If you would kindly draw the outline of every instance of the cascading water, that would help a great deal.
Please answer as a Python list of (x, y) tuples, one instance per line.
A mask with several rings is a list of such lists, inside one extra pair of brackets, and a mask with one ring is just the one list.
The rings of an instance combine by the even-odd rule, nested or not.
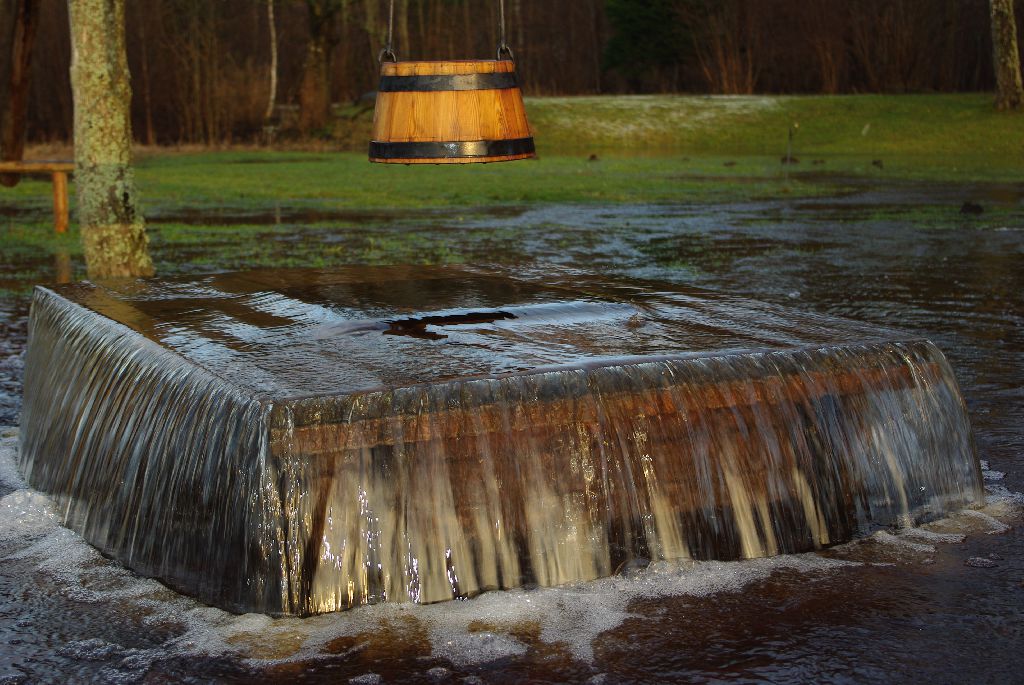
[(690, 289), (658, 292), (566, 274), (515, 274), (452, 268), (396, 268), (241, 273), (192, 279), (38, 289), (33, 304), (26, 370), (21, 459), (29, 483), (53, 495), (69, 527), (132, 568), (230, 610), (305, 615), (381, 601), (432, 602), (527, 584), (552, 585), (603, 577), (635, 559), (737, 559), (816, 549), (877, 527), (917, 521), (982, 500), (982, 484), (964, 407), (951, 371), (937, 347), (890, 331)]

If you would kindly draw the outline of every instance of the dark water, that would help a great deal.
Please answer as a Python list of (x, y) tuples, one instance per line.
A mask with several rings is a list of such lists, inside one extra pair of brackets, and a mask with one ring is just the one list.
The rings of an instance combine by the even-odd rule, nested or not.
[[(230, 615), (200, 606), (150, 581), (138, 580), (98, 555), (47, 516), (46, 502), (9, 484), (16, 476), (4, 472), (3, 528), (0, 532), (0, 674), (25, 681), (272, 682), (376, 682), (375, 673), (385, 682), (678, 682), (719, 680), (733, 682), (1016, 682), (1024, 667), (1024, 542), (1011, 509), (1000, 500), (984, 512), (944, 522), (929, 531), (881, 535), (827, 553), (730, 563), (656, 564), (646, 569), (626, 567), (619, 576), (566, 588), (487, 593), (471, 600), (422, 607), (382, 606), (301, 620)], [(481, 261), (499, 252), (510, 260), (537, 260), (696, 284), (809, 310), (907, 329), (934, 341), (946, 352), (961, 384), (992, 490), (1024, 491), (1024, 319), (1024, 218), (1020, 193), (1001, 198), (1003, 214), (981, 220), (958, 216), (959, 202), (980, 189), (921, 188), (908, 201), (903, 193), (875, 190), (842, 200), (724, 207), (549, 207), (492, 223), (490, 234), (468, 240), (454, 229), (434, 226), (422, 232), (441, 243), (462, 244), (462, 256)], [(24, 336), (25, 302), (4, 303), (7, 344), (14, 353)], [(19, 362), (6, 362), (4, 382), (16, 388)], [(348, 241), (347, 234), (325, 228), (322, 235)], [(873, 206), (903, 207), (879, 217)], [(514, 228), (520, 233), (514, 242), (502, 237)]]

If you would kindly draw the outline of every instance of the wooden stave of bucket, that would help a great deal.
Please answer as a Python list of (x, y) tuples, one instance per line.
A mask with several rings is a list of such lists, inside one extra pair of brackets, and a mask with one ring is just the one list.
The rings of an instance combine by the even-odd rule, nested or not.
[(384, 62), (382, 66), (369, 153), (370, 162), (410, 164), (454, 164), (511, 161), (536, 157), (535, 148), (517, 81), (514, 62), (510, 60), (461, 60), (457, 61), (420, 61)]

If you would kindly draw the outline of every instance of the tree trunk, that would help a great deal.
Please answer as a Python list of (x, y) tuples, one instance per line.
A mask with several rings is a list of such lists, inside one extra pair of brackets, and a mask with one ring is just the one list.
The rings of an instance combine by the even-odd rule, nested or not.
[(270, 52), (271, 63), (270, 64), (270, 81), (268, 101), (264, 116), (264, 124), (269, 126), (273, 116), (276, 103), (278, 74), (278, 54), (276, 24), (274, 12), (274, 0), (267, 0), (267, 14), (269, 34)]
[(991, 22), (994, 54), (993, 59), (997, 83), (996, 109), (1001, 110), (1019, 110), (1024, 108), (1024, 85), (1022, 85), (1021, 64), (1018, 46), (1014, 13), (1014, 0), (990, 0)]
[[(10, 2), (0, 2), (0, 87), (8, 81), (11, 50), (15, 25), (16, 5)], [(0, 119), (3, 115), (3, 108), (0, 108)]]
[(152, 112), (151, 83), (149, 69), (148, 44), (145, 31), (147, 17), (141, 16), (137, 24), (138, 28), (141, 57), (144, 115), (146, 132), (145, 139), (147, 145), (152, 146), (156, 145), (156, 138)]
[[(31, 58), (39, 16), (40, 0), (16, 0), (9, 72), (5, 111), (0, 112), (0, 157), (5, 161), (19, 161), (23, 159), (28, 109), (29, 85)], [(20, 176), (14, 174), (0, 175), (0, 184), (11, 187), (20, 182)]]
[(90, 278), (113, 278), (153, 275), (153, 266), (147, 250), (148, 241), (142, 216), (136, 206), (134, 175), (131, 165), (131, 128), (129, 114), (131, 94), (125, 44), (124, 0), (69, 0), (72, 51), (71, 78), (74, 100), (74, 141), (76, 164), (75, 178), (79, 220), (87, 269)]
[(333, 46), (331, 34), (334, 18), (340, 6), (339, 0), (307, 0), (310, 33), (299, 91), (299, 127), (302, 133), (307, 134), (313, 131), (326, 129), (330, 120), (330, 56)]
[(313, 131), (326, 129), (330, 118), (330, 93), (328, 45), (326, 39), (320, 37), (315, 40), (311, 38), (307, 48), (299, 92), (299, 126), (302, 133), (307, 134)]

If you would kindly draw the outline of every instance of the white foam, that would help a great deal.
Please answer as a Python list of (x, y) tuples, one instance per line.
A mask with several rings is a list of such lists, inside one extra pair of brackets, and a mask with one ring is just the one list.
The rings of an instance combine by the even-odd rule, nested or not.
[(1003, 485), (992, 483), (988, 483), (985, 488), (986, 492), (986, 504), (983, 510), (990, 510), (994, 508), (998, 510), (1004, 510), (1008, 513), (1012, 511), (1019, 516), (1024, 507), (1024, 494), (1011, 491)]
[(957, 544), (965, 541), (966, 535), (961, 533), (943, 533), (930, 530), (926, 528), (911, 528), (900, 531), (900, 536), (918, 539), (937, 544)]
[(119, 646), (99, 638), (92, 638), (83, 640), (73, 641), (65, 645), (58, 650), (61, 654), (82, 660), (93, 661), (103, 661), (118, 653)]
[(379, 674), (373, 673), (366, 673), (349, 679), (349, 683), (353, 685), (378, 685), (383, 682), (383, 678)]
[(432, 648), (432, 656), (448, 660), (455, 666), (463, 666), (496, 661), (501, 659), (524, 655), (528, 650), (528, 646), (510, 635), (488, 631), (470, 631), (463, 627), (452, 631), (444, 624), (435, 624), (430, 632)]
[[(260, 614), (232, 615), (177, 594), (154, 581), (138, 577), (101, 556), (74, 533), (58, 525), (47, 497), (23, 489), (4, 498), (3, 503), (26, 513), (12, 528), (23, 536), (23, 545), (13, 556), (33, 563), (38, 571), (54, 578), (66, 596), (82, 601), (122, 604), (125, 610), (148, 614), (144, 622), (155, 626), (182, 625), (179, 635), (152, 649), (132, 649), (93, 639), (67, 645), (69, 655), (112, 662), (102, 676), (111, 682), (129, 682), (142, 676), (155, 661), (174, 656), (230, 656), (255, 667), (290, 661), (308, 662), (335, 656), (325, 653), (325, 645), (341, 637), (380, 633), (383, 627), (409, 626), (409, 634), (426, 632), (433, 656), (461, 667), (520, 656), (531, 648), (522, 636), (524, 625), (544, 643), (558, 646), (579, 660), (592, 663), (594, 639), (634, 616), (629, 607), (636, 601), (676, 596), (709, 597), (722, 592), (736, 592), (779, 571), (813, 574), (837, 572), (858, 563), (811, 554), (791, 555), (735, 562), (657, 562), (642, 570), (568, 587), (490, 592), (471, 600), (428, 605), (388, 604), (304, 619), (274, 619)], [(903, 537), (939, 542), (953, 541), (954, 537), (926, 531), (901, 531), (900, 544), (930, 549)]]
[(878, 531), (869, 538), (875, 542), (905, 549), (913, 552), (929, 554), (934, 553), (936, 548), (932, 545), (914, 542), (906, 537), (910, 537), (902, 534), (895, 535), (887, 531)]
[(1005, 472), (992, 470), (988, 469), (983, 469), (982, 474), (984, 480), (989, 482), (1002, 480), (1005, 476)]
[(439, 682), (445, 679), (450, 675), (450, 671), (446, 668), (442, 667), (435, 667), (427, 670), (427, 675), (436, 682)]
[[(457, 645), (467, 634), (468, 617), (495, 626), (496, 632), (531, 622), (540, 622), (540, 641), (562, 646), (574, 657), (586, 662), (593, 661), (593, 640), (601, 634), (616, 627), (635, 615), (627, 609), (634, 601), (675, 596), (693, 596), (706, 597), (722, 592), (731, 592), (783, 570), (811, 573), (831, 572), (857, 563), (823, 557), (815, 554), (806, 554), (733, 562), (659, 562), (628, 577), (616, 576), (568, 587), (488, 593), (474, 601), (476, 605), (446, 616), (443, 623), (434, 627), (431, 634), (436, 656), (449, 655), (438, 650), (435, 635), (442, 635)], [(474, 654), (462, 654), (458, 663), (467, 664)]]
[[(0, 498), (0, 541), (26, 541), (36, 539), (58, 529), (58, 519), (49, 499), (33, 490), (19, 489)], [(19, 549), (15, 554), (22, 553)]]
[[(433, 657), (461, 667), (521, 656), (531, 649), (530, 634), (584, 662), (593, 662), (593, 640), (634, 616), (630, 608), (637, 601), (683, 596), (702, 597), (739, 590), (781, 571), (810, 575), (837, 572), (860, 563), (813, 554), (791, 555), (735, 562), (659, 562), (631, 573), (566, 587), (490, 592), (470, 600), (429, 605), (389, 604), (303, 619), (275, 619), (260, 614), (232, 615), (173, 592), (154, 580), (141, 578), (102, 556), (76, 534), (59, 525), (59, 518), (47, 496), (22, 486), (0, 499), (0, 539), (5, 560), (23, 565), (52, 579), (61, 594), (76, 601), (109, 606), (112, 613), (142, 615), (144, 624), (176, 633), (163, 644), (147, 649), (134, 649), (97, 638), (68, 643), (64, 649), (70, 657), (109, 664), (102, 674), (104, 682), (136, 682), (156, 661), (174, 657), (229, 657), (256, 668), (292, 661), (309, 663), (339, 656), (326, 646), (342, 637), (383, 634), (397, 629), (400, 635), (427, 635)], [(988, 504), (982, 510), (969, 510), (921, 528), (879, 533), (871, 540), (923, 553), (933, 552), (933, 545), (961, 542), (966, 534), (1007, 530), (1000, 518), (1020, 514), (1024, 496), (990, 484)], [(0, 478), (16, 474), (13, 441), (0, 442)], [(379, 682), (377, 674), (365, 673), (351, 682)]]
[[(627, 577), (612, 577), (570, 587), (490, 592), (473, 599), (424, 606), (408, 604), (386, 604), (304, 619), (273, 619), (260, 615), (235, 616), (196, 604), (185, 598), (151, 604), (162, 620), (184, 622), (185, 632), (162, 647), (167, 654), (233, 654), (253, 667), (292, 661), (308, 662), (332, 656), (323, 654), (323, 646), (339, 637), (378, 633), (385, 627), (408, 626), (410, 634), (425, 628), (435, 658), (448, 660), (458, 668), (526, 654), (530, 646), (514, 635), (525, 626), (539, 627), (540, 641), (561, 647), (581, 661), (593, 661), (593, 639), (633, 616), (627, 608), (635, 600), (684, 595), (706, 597), (721, 592), (733, 592), (784, 569), (808, 574), (833, 572), (857, 563), (808, 554), (735, 562), (662, 562)], [(151, 651), (134, 655), (138, 659), (155, 658)]]
[(987, 513), (979, 510), (968, 510), (960, 511), (956, 516), (969, 518), (975, 520), (979, 525), (983, 526), (984, 530), (987, 534), (996, 534), (1005, 532), (1010, 530), (1010, 526)]
[(979, 460), (979, 463), (984, 481), (996, 481), (1001, 480), (1005, 477), (1005, 473), (1000, 471), (992, 470), (988, 461), (986, 460)]
[(0, 486), (11, 489), (17, 490), (26, 488), (27, 486), (17, 467), (17, 450), (18, 440), (16, 436), (10, 437), (0, 438)]

